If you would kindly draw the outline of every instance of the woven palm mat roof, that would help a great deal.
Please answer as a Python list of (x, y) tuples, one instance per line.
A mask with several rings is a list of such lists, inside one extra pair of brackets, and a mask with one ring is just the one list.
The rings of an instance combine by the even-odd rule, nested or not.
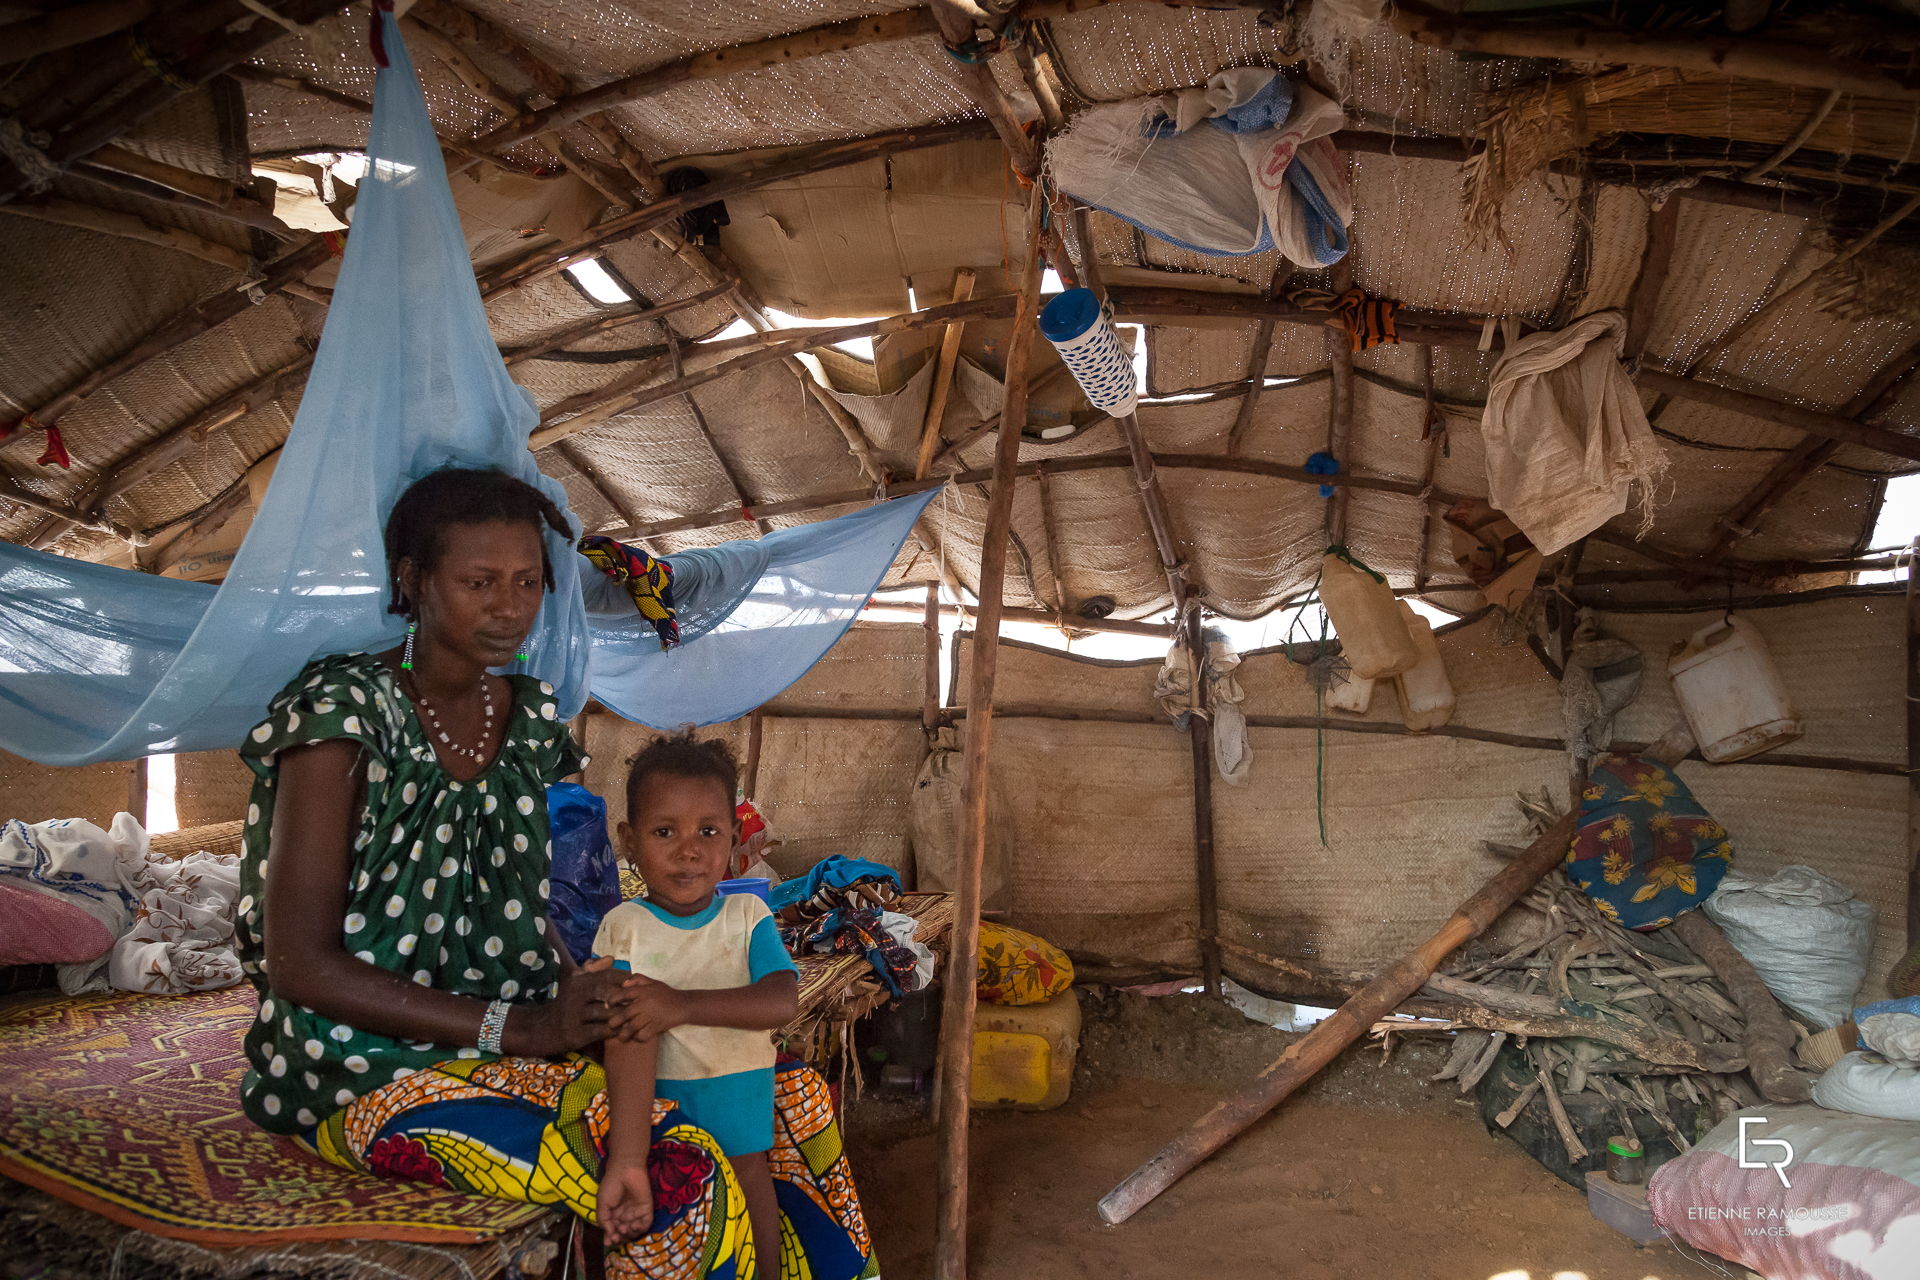
[(10, 1083), (0, 1107), (0, 1173), (142, 1230), (203, 1244), (233, 1245), (328, 1239), (383, 1239), (444, 1244), (487, 1242), (543, 1218), (547, 1208), (455, 1194), (341, 1170), (252, 1125), (238, 1109), (243, 1036), (255, 1019), (255, 1000), (250, 989), (161, 998), (117, 993), (103, 996), (21, 998), (0, 1009), (0, 1071)]
[[(1756, 190), (1825, 194), (1814, 218), (1685, 197), (1688, 182), (1740, 176), (1785, 143), (1824, 95), (1701, 72), (1613, 72), (1530, 58), (1460, 56), (1376, 25), (1344, 26), (1316, 14), (1365, 6), (1207, 8), (1117, 1), (1052, 7), (1026, 34), (1053, 70), (1067, 111), (1200, 83), (1221, 67), (1264, 63), (1314, 78), (1376, 142), (1346, 153), (1356, 201), (1351, 267), (1358, 286), (1430, 313), (1552, 327), (1591, 309), (1627, 306), (1641, 274), (1654, 204), (1679, 189), (1666, 283), (1646, 315), (1645, 363), (1838, 413), (1920, 337), (1907, 289), (1908, 228), (1828, 274), (1834, 255), (1913, 189), (1898, 178), (1920, 128), (1914, 102), (1846, 95)], [(620, 175), (634, 153), (663, 172), (689, 158), (721, 178), (817, 144), (914, 127), (975, 124), (975, 139), (881, 155), (733, 196), (719, 262), (764, 303), (807, 318), (888, 314), (946, 299), (957, 267), (977, 271), (976, 297), (1003, 292), (1021, 249), (1020, 195), (959, 63), (927, 25), (902, 22), (886, 40), (845, 39), (728, 74), (676, 75), (581, 126), (516, 142), (453, 180), (482, 273), (616, 212), (576, 171)], [(192, 539), (237, 538), (248, 517), (241, 477), (284, 439), (325, 314), (330, 264), (94, 388), (58, 418), (73, 469), (36, 464), (46, 438), (30, 429), (0, 443), (0, 479), (140, 532), (191, 532), (173, 551), (143, 550), (140, 563), (163, 570)], [(553, 99), (718, 49), (902, 10), (897, 0), (760, 0), (720, 6), (673, 0), (419, 0), (407, 25), (436, 127), (458, 147)], [(611, 529), (870, 486), (838, 427), (786, 365), (769, 363), (603, 421), (540, 453), (589, 528)], [(191, 307), (244, 283), (232, 266), (96, 230), (0, 216), (0, 413), (33, 412)], [(263, 161), (363, 147), (371, 82), (363, 12), (345, 11), (268, 45), (237, 72), (149, 117), (118, 145), (180, 169), (236, 182)], [(1327, 332), (1281, 323), (1262, 354), (1255, 322), (1213, 319), (1146, 328), (1149, 396), (1139, 421), (1155, 453), (1224, 454), (1252, 373), (1303, 380), (1265, 390), (1242, 435), (1245, 458), (1297, 466), (1327, 442)], [(1109, 595), (1123, 618), (1164, 607), (1168, 593), (1131, 475), (1109, 466), (1020, 483), (1008, 603), (1054, 609)], [(1253, 617), (1308, 586), (1327, 535), (1314, 490), (1265, 475), (1189, 466), (1160, 469), (1177, 543), (1211, 609)], [(610, 380), (664, 381), (663, 344), (704, 339), (735, 319), (727, 298), (713, 295), (658, 320), (567, 336), (609, 309), (554, 273), (488, 298), (504, 351), (566, 339), (512, 368), (552, 418), (586, 406)], [(1711, 548), (1736, 502), (1809, 441), (1799, 430), (1718, 407), (1645, 395), (1671, 459), (1645, 556), (1596, 546), (1586, 568), (1639, 568)], [(1857, 555), (1869, 536), (1885, 479), (1917, 464), (1845, 444), (1785, 496), (1734, 551), (1743, 560), (1820, 560)], [(1408, 345), (1361, 354), (1346, 469), (1419, 484), (1427, 478), (1420, 352)], [(910, 475), (934, 330), (882, 341), (876, 367), (830, 357), (829, 374), (883, 467)], [(1174, 248), (1096, 214), (1091, 248), (1113, 282), (1256, 295), (1274, 279), (1277, 255), (1217, 258)], [(1430, 503), (1409, 494), (1353, 492), (1347, 543), (1400, 584), (1462, 582)], [(1449, 435), (1430, 484), (1452, 494), (1486, 492), (1477, 420), (1496, 351), (1433, 347), (1432, 382)], [(973, 485), (936, 500), (893, 580), (976, 579), (986, 494)], [(286, 249), (255, 229), (103, 185), (79, 172), (59, 178), (48, 195), (176, 227), (258, 262)], [(718, 292), (698, 254), (648, 234), (607, 245), (600, 256), (635, 297), (652, 306)], [(127, 564), (135, 554), (114, 535), (61, 524), (0, 496), (0, 537)], [(0, 84), (0, 104), (30, 117), (61, 85), (61, 55), (45, 55)], [(1125, 442), (1109, 422), (1054, 442), (1027, 440), (1023, 461), (1115, 453)], [(1007, 321), (970, 323), (962, 351), (989, 388), (1006, 358)], [(1493, 136), (1503, 164), (1470, 168), (1434, 153), (1430, 140)], [(1909, 385), (1878, 411), (1877, 426), (1920, 435), (1920, 386)], [(962, 380), (944, 422), (951, 439), (995, 408)], [(738, 520), (656, 537), (658, 551), (755, 534)], [(1010, 52), (989, 65), (1017, 106), (1031, 100)], [(943, 459), (942, 469), (986, 464), (990, 439)], [(828, 517), (843, 506), (774, 517), (763, 528)], [(132, 461), (140, 479), (98, 496)], [(1631, 537), (1639, 520), (1629, 512), (1609, 532)]]

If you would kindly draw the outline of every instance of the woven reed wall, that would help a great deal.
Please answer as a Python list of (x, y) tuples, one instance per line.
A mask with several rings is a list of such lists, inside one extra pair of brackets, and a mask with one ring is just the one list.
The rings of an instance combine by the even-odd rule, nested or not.
[(65, 768), (47, 767), (0, 750), (0, 822), (17, 819), (32, 823), (60, 818), (83, 818), (105, 828), (117, 813), (128, 808), (133, 766), (120, 762)]
[[(1480, 841), (1524, 842), (1514, 793), (1545, 786), (1563, 794), (1567, 768), (1560, 753), (1445, 738), (1382, 737), (1304, 729), (1254, 728), (1252, 776), (1243, 786), (1214, 785), (1221, 928), (1228, 942), (1333, 969), (1371, 969), (1392, 961), (1424, 939), (1497, 866)], [(1196, 958), (1189, 746), (1171, 726), (1003, 719), (995, 728), (994, 780), (1008, 792), (1016, 826), (1013, 918), (1080, 954), (1116, 964), (1190, 966)], [(1868, 993), (1903, 950), (1907, 849), (1907, 784), (1901, 777), (1759, 765), (1711, 766), (1696, 760), (1679, 772), (1733, 835), (1740, 866), (1762, 876), (1791, 861), (1811, 865), (1847, 884), (1876, 910), (1878, 927)], [(1754, 612), (1809, 730), (1792, 750), (1896, 764), (1904, 762), (1904, 611), (1898, 601), (1842, 599)], [(1491, 621), (1448, 631), (1440, 640), (1458, 696), (1457, 725), (1558, 739), (1558, 690), (1522, 645), (1502, 645)], [(1004, 702), (1041, 701), (1078, 709), (1149, 709), (1153, 664), (1095, 664), (1024, 646), (1002, 645), (998, 690)], [(1714, 615), (1603, 615), (1602, 626), (1643, 646), (1649, 667), (1642, 694), (1615, 730), (1620, 738), (1652, 739), (1678, 715), (1663, 670), (1669, 645)], [(1276, 652), (1250, 654), (1239, 672), (1249, 715), (1312, 715), (1314, 699), (1299, 670)], [(1397, 721), (1396, 700), (1382, 689), (1367, 720)], [(1315, 778), (1324, 782), (1326, 843), (1320, 839)]]
[(175, 759), (175, 801), (179, 824), (183, 828), (237, 820), (245, 816), (254, 775), (231, 750), (177, 755)]
[[(756, 799), (782, 843), (769, 859), (782, 876), (798, 875), (820, 860), (838, 853), (907, 869), (907, 801), (926, 747), (917, 721), (834, 720), (768, 716), (763, 719), (763, 740)], [(913, 625), (855, 625), (832, 651), (776, 700), (781, 709), (868, 707), (917, 708), (921, 701), (924, 631)], [(625, 817), (624, 782), (627, 762), (658, 733), (608, 714), (586, 719), (586, 745), (593, 758), (585, 783), (608, 800), (610, 821)], [(746, 720), (700, 730), (698, 736), (726, 738), (744, 767), (748, 738)]]

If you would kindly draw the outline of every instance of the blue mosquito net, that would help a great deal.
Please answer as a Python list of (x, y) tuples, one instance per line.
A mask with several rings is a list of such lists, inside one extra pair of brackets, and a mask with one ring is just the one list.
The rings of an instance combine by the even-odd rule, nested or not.
[[(237, 746), (277, 690), (314, 656), (397, 644), (401, 624), (387, 613), (382, 528), (391, 503), (417, 477), (445, 464), (503, 468), (566, 504), (562, 485), (541, 473), (525, 444), (539, 417), (533, 399), (510, 379), (491, 336), (419, 84), (391, 14), (380, 15), (391, 65), (378, 71), (369, 156), (347, 252), (310, 380), (266, 496), (225, 580), (218, 588), (101, 566), (0, 542), (0, 747), (46, 764), (66, 765)], [(563, 715), (575, 714), (591, 690), (619, 714), (658, 727), (716, 723), (741, 715), (795, 681), (838, 639), (886, 571), (930, 494), (767, 536), (672, 557), (684, 644), (667, 654), (631, 605), (588, 620), (581, 577), (595, 572), (556, 535), (547, 535), (556, 581), (527, 645), (527, 670), (554, 684)]]

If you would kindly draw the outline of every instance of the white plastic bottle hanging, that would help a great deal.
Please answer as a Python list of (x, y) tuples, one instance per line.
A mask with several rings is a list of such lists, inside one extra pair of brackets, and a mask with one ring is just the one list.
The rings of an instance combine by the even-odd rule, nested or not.
[(1335, 550), (1323, 558), (1319, 588), (1322, 602), (1355, 678), (1378, 679), (1399, 674), (1414, 666), (1420, 657), (1390, 587), (1381, 578)]
[(1093, 407), (1116, 418), (1132, 414), (1138, 408), (1133, 361), (1121, 344), (1110, 317), (1092, 290), (1077, 287), (1060, 293), (1040, 312), (1040, 331), (1055, 348)]

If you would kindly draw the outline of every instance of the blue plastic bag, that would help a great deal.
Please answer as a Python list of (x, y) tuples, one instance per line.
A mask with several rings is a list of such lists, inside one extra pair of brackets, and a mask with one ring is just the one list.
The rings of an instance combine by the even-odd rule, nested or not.
[(572, 957), (582, 963), (593, 954), (592, 945), (603, 917), (621, 901), (618, 860), (608, 834), (606, 802), (578, 783), (559, 783), (547, 788), (551, 846), (549, 921)]

